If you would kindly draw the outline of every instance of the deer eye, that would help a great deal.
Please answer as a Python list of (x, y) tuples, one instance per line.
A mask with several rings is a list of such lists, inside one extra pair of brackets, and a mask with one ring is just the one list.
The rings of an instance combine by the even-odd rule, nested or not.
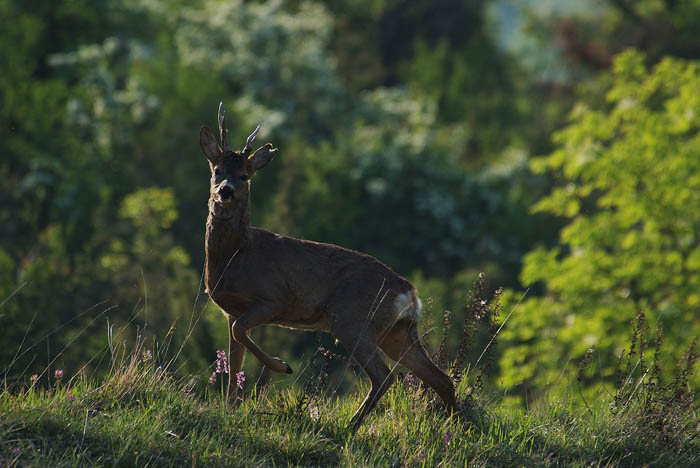
[(238, 178), (243, 181), (247, 181), (249, 179), (248, 175), (242, 175)]

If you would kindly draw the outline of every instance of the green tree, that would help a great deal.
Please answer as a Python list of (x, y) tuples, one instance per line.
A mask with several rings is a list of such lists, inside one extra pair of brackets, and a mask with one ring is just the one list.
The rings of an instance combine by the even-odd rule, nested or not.
[(700, 336), (700, 236), (700, 117), (700, 63), (667, 57), (649, 71), (642, 53), (628, 51), (616, 57), (611, 78), (599, 80), (607, 89), (605, 106), (590, 107), (581, 101), (572, 111), (569, 125), (555, 135), (556, 151), (532, 162), (534, 171), (554, 173), (560, 185), (533, 208), (570, 220), (560, 233), (560, 245), (554, 248), (538, 247), (525, 256), (521, 277), (523, 285), (541, 285), (545, 295), (527, 299), (516, 309), (501, 336), (504, 343), (500, 364), (506, 388), (542, 389), (571, 374), (588, 347), (595, 345), (600, 350), (600, 374), (607, 382), (614, 378), (616, 358), (629, 344), (631, 329), (629, 323), (639, 311), (645, 311), (650, 321), (662, 323), (666, 338), (665, 358), (679, 359), (693, 338)]
[[(124, 324), (140, 302), (117, 287), (125, 275), (103, 274), (96, 260), (106, 257), (119, 241), (130, 248), (153, 231), (146, 225), (134, 223), (130, 230), (121, 228), (129, 217), (120, 217), (117, 209), (122, 199), (144, 182), (140, 170), (142, 130), (152, 120), (156, 100), (145, 91), (143, 79), (144, 49), (128, 38), (144, 23), (135, 12), (122, 4), (102, 2), (0, 2), (3, 17), (13, 18), (0, 34), (0, 59), (7, 71), (0, 80), (1, 157), (0, 172), (6, 182), (0, 190), (1, 253), (3, 273), (0, 277), (3, 306), (0, 310), (0, 335), (7, 346), (0, 350), (0, 368), (10, 380), (46, 369), (47, 361), (75, 370), (83, 363), (100, 356), (107, 343), (105, 320)], [(172, 245), (154, 243), (147, 252), (154, 258), (165, 259), (155, 285), (162, 284), (182, 293), (189, 290), (194, 298), (197, 286), (192, 276), (170, 267), (188, 262), (186, 255), (171, 263)], [(173, 317), (192, 306), (181, 302), (177, 307), (160, 309)], [(141, 261), (135, 248), (133, 261)], [(119, 30), (122, 39), (112, 36)], [(167, 227), (161, 226), (167, 240)]]

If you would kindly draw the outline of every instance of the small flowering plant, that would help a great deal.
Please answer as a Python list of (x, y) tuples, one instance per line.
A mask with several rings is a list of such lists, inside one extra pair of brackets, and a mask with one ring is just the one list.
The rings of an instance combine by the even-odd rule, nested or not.
[(417, 381), (415, 375), (409, 372), (405, 375), (404, 380), (404, 381), (407, 385), (411, 387), (415, 387), (417, 385)]
[(56, 369), (54, 373), (54, 377), (56, 380), (60, 380), (63, 378), (64, 374), (64, 373), (62, 369)]
[(243, 383), (244, 383), (246, 379), (245, 376), (244, 371), (240, 371), (235, 374), (238, 388), (242, 390), (243, 388)]
[[(216, 353), (215, 369), (209, 378), (209, 385), (215, 385), (217, 378), (217, 374), (228, 374), (230, 371), (227, 359), (226, 351), (222, 350), (217, 350)], [(243, 388), (243, 383), (245, 380), (245, 376), (242, 371), (235, 374), (236, 381), (238, 388)], [(223, 387), (223, 380), (222, 385)]]
[(442, 439), (443, 441), (443, 443), (446, 447), (450, 445), (451, 442), (453, 437), (453, 433), (449, 430), (445, 432)]
[(310, 419), (315, 422), (318, 422), (320, 418), (320, 410), (318, 405), (317, 404), (313, 404), (308, 406), (309, 415)]
[(216, 373), (224, 373), (228, 374), (229, 372), (227, 357), (225, 351), (221, 350), (217, 350), (216, 355), (217, 353), (216, 366)]

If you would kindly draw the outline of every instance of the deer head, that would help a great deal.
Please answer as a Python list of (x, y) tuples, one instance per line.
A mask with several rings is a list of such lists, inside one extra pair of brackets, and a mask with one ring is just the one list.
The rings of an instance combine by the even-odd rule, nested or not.
[(249, 180), (259, 170), (265, 167), (274, 158), (278, 150), (269, 143), (259, 148), (251, 155), (252, 145), (261, 126), (258, 126), (248, 138), (244, 147), (241, 151), (233, 151), (229, 148), (225, 118), (225, 113), (220, 102), (218, 115), (219, 133), (219, 143), (210, 129), (206, 127), (200, 128), (200, 145), (203, 152), (209, 161), (211, 172), (210, 197), (210, 204), (215, 215), (225, 217), (234, 210), (242, 206), (246, 206), (249, 201)]

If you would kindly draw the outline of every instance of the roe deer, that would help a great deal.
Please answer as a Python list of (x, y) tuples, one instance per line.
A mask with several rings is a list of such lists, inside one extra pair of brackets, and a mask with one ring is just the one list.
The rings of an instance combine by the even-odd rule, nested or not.
[(207, 126), (200, 129), (200, 146), (210, 163), (211, 175), (209, 210), (206, 228), (206, 264), (205, 279), (207, 292), (229, 321), (229, 398), (236, 393), (236, 382), (234, 374), (240, 370), (246, 349), (253, 353), (266, 367), (277, 372), (293, 373), (287, 363), (264, 352), (248, 335), (251, 328), (268, 324), (297, 329), (328, 331), (339, 341), (366, 372), (371, 381), (371, 389), (351, 421), (353, 429), (357, 428), (393, 382), (394, 376), (380, 354), (379, 349), (412, 371), (426, 384), (435, 390), (451, 411), (456, 407), (453, 382), (429, 358), (419, 339), (417, 328), (421, 305), (413, 285), (371, 256), (333, 245), (292, 238), (249, 226), (249, 194), (251, 177), (275, 157), (277, 150), (269, 142), (251, 154), (251, 146), (260, 126), (250, 135), (242, 151), (231, 151), (228, 144), (225, 117), (220, 103), (218, 117), (220, 145)]

